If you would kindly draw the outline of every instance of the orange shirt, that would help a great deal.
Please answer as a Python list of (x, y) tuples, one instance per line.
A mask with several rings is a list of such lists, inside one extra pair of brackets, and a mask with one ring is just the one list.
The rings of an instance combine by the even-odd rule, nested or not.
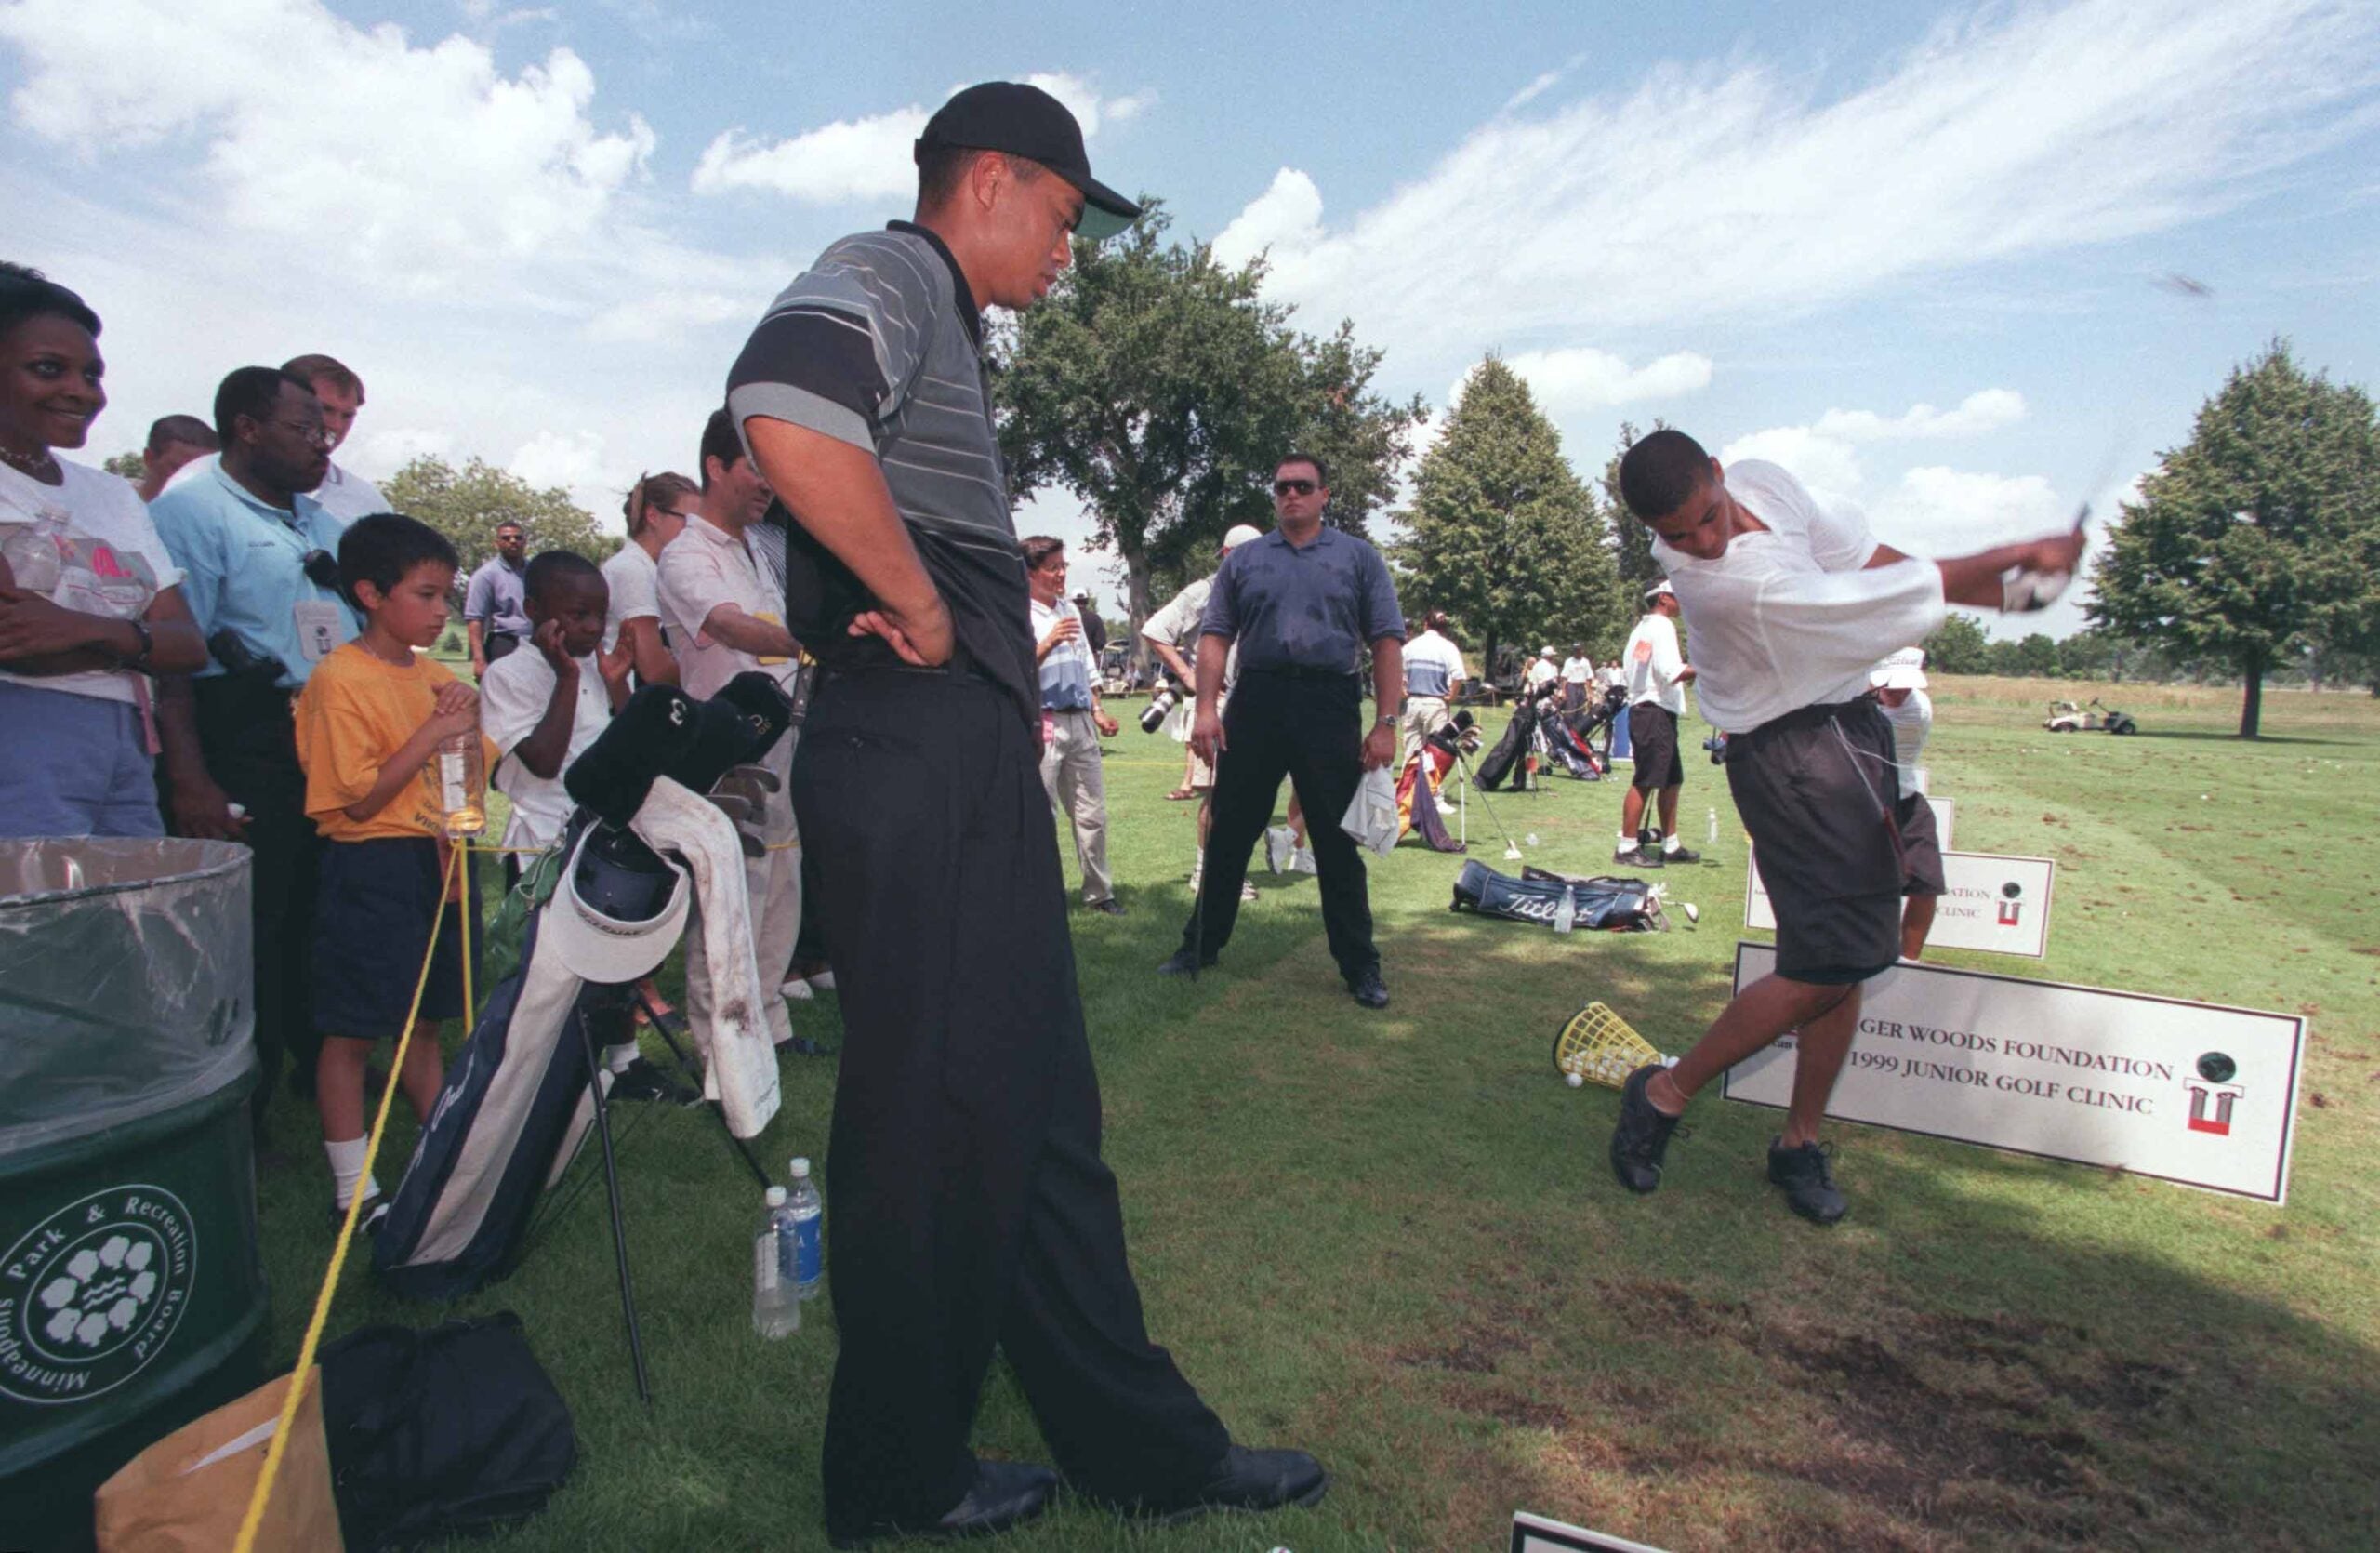
[[(442, 817), (417, 771), (370, 820), (353, 820), (343, 811), (370, 792), (387, 763), (432, 716), (437, 691), (456, 678), (445, 666), (421, 654), (403, 667), (385, 662), (353, 641), (337, 648), (315, 666), (295, 706), (297, 750), (307, 777), (305, 809), (326, 839), (344, 841), (443, 835)], [(496, 756), (489, 749), (484, 766), (493, 767)]]

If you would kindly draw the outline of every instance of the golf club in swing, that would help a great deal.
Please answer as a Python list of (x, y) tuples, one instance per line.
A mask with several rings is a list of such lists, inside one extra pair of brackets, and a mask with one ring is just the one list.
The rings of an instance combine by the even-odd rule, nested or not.
[[(1482, 808), (1506, 842), (1505, 860), (1516, 861), (1523, 860), (1524, 854), (1488, 803), (1483, 789), (1482, 793)], [(1467, 791), (1474, 783), (1467, 758), (1459, 749), (1455, 751), (1458, 763), (1463, 774)]]

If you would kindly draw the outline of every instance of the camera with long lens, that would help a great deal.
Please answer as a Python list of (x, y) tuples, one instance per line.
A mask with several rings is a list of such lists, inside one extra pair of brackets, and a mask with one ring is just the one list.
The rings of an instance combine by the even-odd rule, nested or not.
[(1179, 702), (1180, 695), (1177, 687), (1171, 681), (1160, 679), (1156, 688), (1150, 703), (1140, 716), (1139, 724), (1144, 733), (1154, 734), (1161, 727)]
[(1729, 736), (1724, 733), (1718, 733), (1703, 741), (1702, 746), (1709, 753), (1711, 761), (1713, 764), (1725, 763)]

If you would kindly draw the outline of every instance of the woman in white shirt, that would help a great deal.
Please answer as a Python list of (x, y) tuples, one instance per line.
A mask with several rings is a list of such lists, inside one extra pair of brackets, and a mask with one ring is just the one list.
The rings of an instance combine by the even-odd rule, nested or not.
[(156, 836), (164, 834), (152, 763), (155, 748), (148, 674), (192, 672), (205, 662), (205, 650), (176, 588), (180, 578), (133, 486), (118, 477), (60, 458), (54, 448), (81, 448), (105, 403), (99, 317), (76, 294), (21, 266), (0, 261), (0, 836)]

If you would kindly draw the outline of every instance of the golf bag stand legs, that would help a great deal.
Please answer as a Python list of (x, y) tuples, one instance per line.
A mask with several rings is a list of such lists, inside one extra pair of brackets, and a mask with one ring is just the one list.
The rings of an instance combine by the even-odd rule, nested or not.
[(604, 1069), (596, 1051), (583, 1014), (574, 1011), (573, 1017), (588, 1056), (589, 1091), (594, 1111), (594, 1127), (600, 1141), (621, 1302), (636, 1387), (641, 1400), (649, 1409), (652, 1400), (626, 1242), (624, 1215), (603, 1083)]
[[(668, 1047), (679, 1068), (690, 1076), (700, 1078), (699, 1071), (669, 1031), (665, 1021), (640, 989), (636, 994), (638, 1004), (645, 1010), (649, 1025)], [(731, 1145), (741, 1157), (763, 1190), (774, 1184), (746, 1141), (736, 1137), (727, 1127), (724, 1111), (719, 1106), (707, 1104), (705, 1108), (719, 1121)]]

